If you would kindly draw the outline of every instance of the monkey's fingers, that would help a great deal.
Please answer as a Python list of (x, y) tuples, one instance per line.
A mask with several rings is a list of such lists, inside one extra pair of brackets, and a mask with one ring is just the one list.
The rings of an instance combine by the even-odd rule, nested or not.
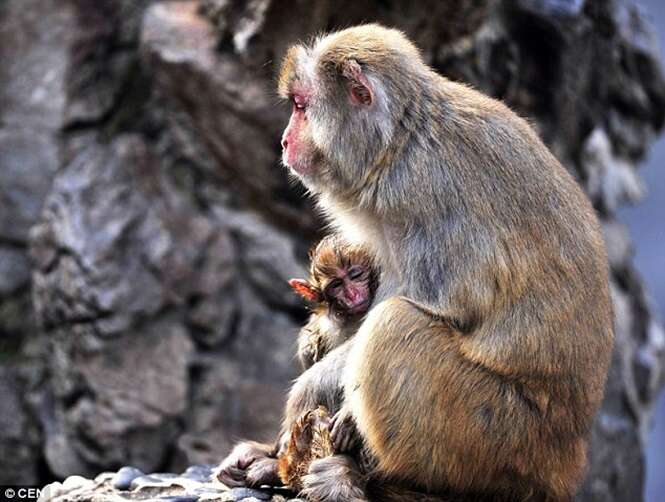
[(351, 413), (344, 409), (342, 409), (333, 417), (332, 422), (331, 437), (333, 448), (336, 453), (343, 453), (351, 451), (355, 447), (359, 440), (355, 421)]
[(214, 473), (214, 478), (229, 488), (245, 486), (246, 480), (246, 471), (237, 467), (238, 466), (229, 465), (225, 466), (221, 465)]
[(282, 484), (278, 471), (278, 460), (275, 458), (263, 458), (256, 461), (249, 466), (246, 471), (246, 485), (250, 487), (259, 487), (263, 485), (274, 486), (281, 486)]
[(235, 447), (214, 472), (214, 477), (222, 483), (230, 487), (245, 486), (247, 469), (258, 459), (264, 458), (268, 457), (268, 449), (265, 445), (261, 445), (257, 443), (241, 443)]

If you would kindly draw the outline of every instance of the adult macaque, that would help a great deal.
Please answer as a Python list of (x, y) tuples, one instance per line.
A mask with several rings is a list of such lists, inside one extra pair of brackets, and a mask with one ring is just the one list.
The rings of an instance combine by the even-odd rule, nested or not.
[[(329, 34), (310, 45), (292, 47), (284, 60), (279, 82), (280, 94), (293, 102), (293, 113), (283, 137), (283, 161), (318, 198), (318, 202), (347, 241), (359, 243), (375, 255), (382, 273), (376, 301), (356, 335), (305, 372), (295, 384), (288, 401), (312, 407), (310, 400), (335, 394), (336, 380), (325, 374), (327, 358), (344, 349), (349, 355), (334, 361), (344, 366), (344, 411), (352, 417), (376, 464), (366, 487), (358, 481), (351, 456), (337, 455), (312, 462), (303, 489), (311, 500), (362, 500), (372, 486), (403, 487), (457, 499), (570, 501), (584, 475), (588, 434), (601, 399), (612, 347), (613, 333), (607, 262), (597, 218), (583, 192), (527, 123), (501, 103), (435, 73), (401, 32), (368, 24)], [(227, 467), (239, 465), (233, 455), (225, 461)]]
[(370, 255), (359, 246), (346, 243), (337, 235), (330, 235), (321, 240), (310, 254), (310, 273), (308, 279), (293, 279), (289, 281), (294, 291), (313, 304), (312, 313), (308, 322), (300, 331), (298, 343), (298, 357), (304, 370), (307, 369), (331, 350), (337, 347), (352, 336), (357, 330), (372, 304), (378, 282), (378, 273)]

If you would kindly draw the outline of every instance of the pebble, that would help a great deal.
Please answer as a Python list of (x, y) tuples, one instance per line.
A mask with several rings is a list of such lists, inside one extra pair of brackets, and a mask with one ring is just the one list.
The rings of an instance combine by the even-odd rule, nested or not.
[(138, 489), (146, 487), (157, 487), (168, 486), (168, 483), (164, 480), (158, 478), (151, 475), (142, 475), (132, 480), (128, 489), (133, 490)]
[(125, 491), (129, 489), (132, 482), (137, 478), (145, 475), (142, 471), (134, 467), (129, 466), (125, 466), (118, 470), (118, 471), (113, 477), (111, 481), (112, 486), (116, 489)]
[(233, 496), (229, 491), (210, 491), (197, 489), (193, 492), (198, 495), (200, 502), (235, 502), (235, 498)]
[(112, 482), (113, 478), (118, 474), (115, 472), (111, 472), (107, 471), (101, 473), (94, 478), (94, 482), (97, 484), (101, 484), (108, 481), (108, 482)]
[(206, 483), (196, 487), (193, 491), (193, 493), (199, 495), (207, 494), (211, 494), (228, 493), (228, 489), (222, 485), (216, 484)]
[(191, 479), (198, 482), (207, 483), (211, 481), (212, 473), (212, 467), (205, 465), (194, 465), (196, 466), (191, 466), (184, 471), (181, 476), (185, 478)]
[(159, 498), (158, 500), (167, 502), (197, 502), (199, 498), (198, 496), (182, 495), (184, 496), (164, 496)]
[(260, 500), (270, 500), (270, 494), (259, 490), (255, 490), (252, 488), (234, 488), (231, 490), (231, 494), (235, 500), (241, 500), (254, 498)]
[(151, 473), (150, 476), (154, 478), (156, 478), (160, 480), (170, 480), (179, 477), (177, 474), (171, 473)]
[(48, 502), (54, 498), (62, 494), (64, 491), (60, 482), (54, 482), (47, 485), (42, 489), (39, 497), (37, 502)]
[(242, 488), (234, 488), (230, 491), (236, 501), (241, 501), (245, 499), (251, 499), (253, 498), (259, 500), (259, 501), (270, 500), (271, 496), (270, 494), (255, 489), (240, 487)]
[(62, 489), (65, 491), (70, 491), (84, 486), (88, 484), (92, 484), (94, 482), (81, 476), (73, 475), (66, 478), (62, 484)]

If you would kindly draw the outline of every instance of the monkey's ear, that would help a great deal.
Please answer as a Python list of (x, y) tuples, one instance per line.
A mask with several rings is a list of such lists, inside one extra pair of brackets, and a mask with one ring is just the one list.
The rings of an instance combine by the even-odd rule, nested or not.
[(309, 301), (316, 302), (320, 301), (320, 292), (315, 288), (307, 281), (302, 279), (292, 279), (288, 281), (295, 292), (305, 299)]
[(350, 98), (354, 104), (368, 106), (372, 104), (374, 99), (372, 87), (368, 78), (363, 72), (362, 68), (358, 62), (354, 59), (349, 59), (342, 64), (342, 75), (347, 79)]

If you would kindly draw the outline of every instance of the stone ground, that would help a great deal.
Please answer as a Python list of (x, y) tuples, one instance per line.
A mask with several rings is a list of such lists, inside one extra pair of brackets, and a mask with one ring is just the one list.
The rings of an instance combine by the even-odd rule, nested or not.
[(286, 490), (272, 489), (261, 490), (246, 488), (236, 488), (230, 489), (218, 482), (212, 480), (212, 466), (199, 465), (190, 467), (181, 474), (157, 473), (147, 475), (134, 467), (123, 467), (117, 473), (109, 472), (103, 473), (92, 479), (87, 479), (80, 476), (70, 476), (62, 483), (52, 483), (43, 488), (40, 502), (111, 502), (129, 500), (137, 501), (194, 502), (214, 501), (219, 502), (257, 502), (261, 501), (282, 502), (294, 502), (301, 501)]

